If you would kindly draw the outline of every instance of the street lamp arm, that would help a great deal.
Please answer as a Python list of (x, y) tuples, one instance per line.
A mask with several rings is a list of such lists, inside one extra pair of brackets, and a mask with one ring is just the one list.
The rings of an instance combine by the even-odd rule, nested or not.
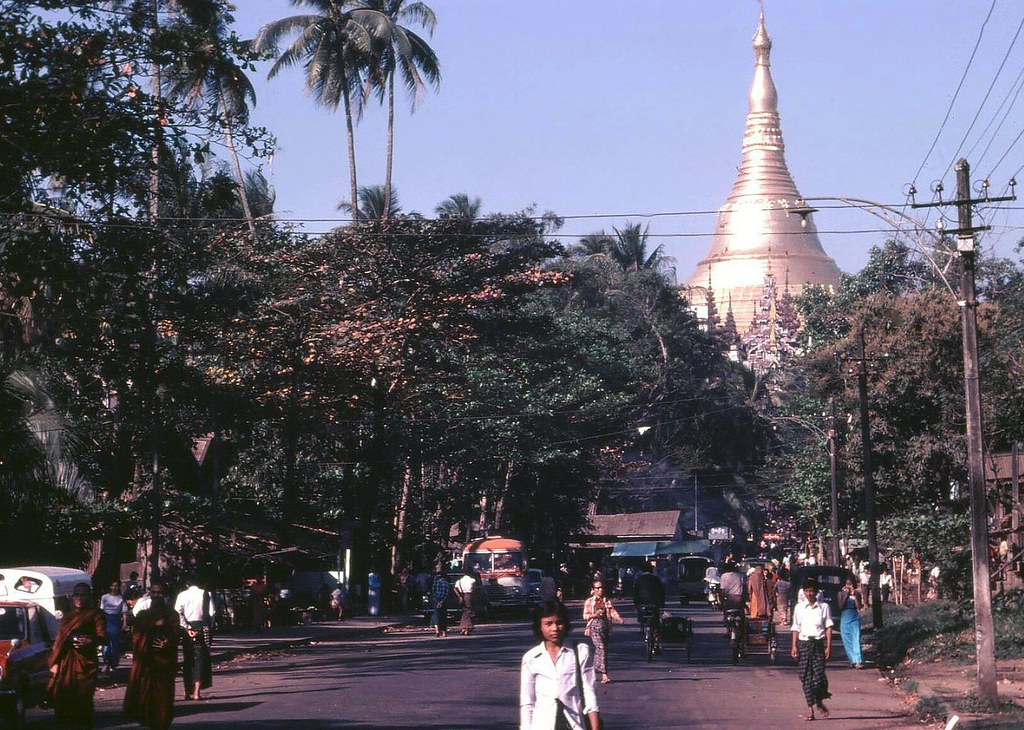
[(901, 222), (911, 223), (918, 232), (928, 235), (933, 240), (933, 249), (929, 249), (920, 239), (912, 239), (917, 250), (931, 265), (955, 300), (959, 299), (958, 294), (950, 283), (944, 270), (934, 258), (933, 251), (942, 241), (942, 236), (937, 233), (922, 222), (903, 212), (891, 206), (860, 198), (841, 196), (816, 196), (799, 199), (803, 203), (823, 201), (842, 202), (864, 211), (883, 221), (900, 233), (905, 232)]
[(782, 416), (773, 416), (772, 420), (791, 423), (808, 431), (826, 441), (831, 438), (831, 434), (815, 424), (801, 417), (788, 415)]

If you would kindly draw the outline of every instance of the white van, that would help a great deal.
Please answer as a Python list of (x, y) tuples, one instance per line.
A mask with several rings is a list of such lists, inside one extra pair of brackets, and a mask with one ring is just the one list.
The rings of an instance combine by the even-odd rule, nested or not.
[(71, 594), (78, 583), (92, 584), (90, 575), (78, 569), (47, 566), (26, 567), (0, 568), (0, 723), (7, 727), (23, 728), (26, 708), (37, 705), (44, 697), (49, 678), (48, 659), (59, 621), (71, 607)]
[(51, 637), (56, 635), (58, 622), (71, 607), (71, 595), (75, 586), (80, 583), (92, 584), (91, 576), (84, 571), (72, 568), (49, 566), (28, 566), (24, 567), (0, 568), (0, 602), (15, 600), (31, 601), (41, 607)]

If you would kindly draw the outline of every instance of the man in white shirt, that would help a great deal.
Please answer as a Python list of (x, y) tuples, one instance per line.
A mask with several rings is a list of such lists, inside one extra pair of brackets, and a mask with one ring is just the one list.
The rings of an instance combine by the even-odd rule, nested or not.
[(743, 609), (747, 598), (747, 584), (746, 575), (738, 570), (734, 563), (726, 562), (723, 567), (720, 577), (720, 587), (723, 605), (723, 609)]
[(798, 660), (798, 671), (808, 709), (807, 720), (815, 720), (815, 707), (827, 719), (830, 713), (824, 703), (831, 695), (825, 670), (826, 661), (831, 655), (833, 623), (829, 603), (818, 600), (819, 585), (812, 577), (803, 584), (803, 591), (806, 601), (798, 603), (793, 612), (791, 655)]
[(459, 627), (461, 635), (470, 635), (475, 627), (474, 621), (475, 615), (472, 604), (472, 598), (473, 592), (477, 579), (474, 577), (472, 569), (467, 567), (464, 574), (455, 584), (453, 589), (459, 599), (462, 609), (462, 613)]
[(138, 616), (143, 611), (151, 607), (152, 603), (151, 597), (148, 591), (147, 591), (137, 600), (132, 608), (132, 612), (133, 616)]
[(182, 637), (184, 691), (186, 699), (202, 700), (201, 690), (212, 686), (212, 668), (210, 654), (209, 638), (215, 611), (215, 607), (209, 592), (200, 587), (195, 577), (191, 576), (186, 580), (186, 589), (179, 593), (173, 606), (181, 618), (181, 624), (186, 634)]

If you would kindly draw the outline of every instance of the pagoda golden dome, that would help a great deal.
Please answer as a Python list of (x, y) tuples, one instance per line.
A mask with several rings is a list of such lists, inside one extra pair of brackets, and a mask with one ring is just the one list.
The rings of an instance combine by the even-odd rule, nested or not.
[(761, 307), (766, 275), (785, 275), (796, 296), (807, 284), (834, 286), (839, 284), (840, 272), (835, 262), (822, 248), (810, 210), (797, 189), (784, 157), (785, 148), (778, 109), (778, 95), (770, 70), (771, 41), (762, 12), (753, 41), (755, 65), (742, 151), (742, 162), (730, 196), (719, 210), (716, 229), (710, 250), (687, 282), (687, 286), (704, 289), (710, 286), (719, 305), (729, 302), (741, 327)]

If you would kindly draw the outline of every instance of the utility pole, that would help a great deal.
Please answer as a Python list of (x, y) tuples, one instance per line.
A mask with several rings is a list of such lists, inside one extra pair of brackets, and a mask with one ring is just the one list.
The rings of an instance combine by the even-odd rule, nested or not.
[(837, 424), (835, 402), (834, 397), (831, 402), (831, 426), (828, 432), (828, 449), (830, 461), (831, 485), (831, 518), (833, 561), (836, 566), (841, 564), (839, 533), (838, 483)]
[(932, 207), (955, 205), (958, 210), (958, 229), (949, 232), (957, 235), (957, 247), (963, 266), (960, 284), (960, 299), (958, 303), (961, 310), (966, 407), (968, 464), (971, 517), (971, 535), (976, 633), (977, 672), (980, 700), (994, 706), (998, 702), (995, 651), (994, 624), (992, 610), (989, 556), (988, 509), (983, 460), (983, 437), (977, 333), (976, 264), (975, 233), (988, 227), (974, 227), (972, 217), (974, 204), (1016, 200), (1016, 195), (994, 198), (971, 199), (970, 166), (965, 158), (956, 162), (957, 200), (916, 205), (912, 207)]
[(882, 609), (879, 585), (880, 567), (878, 551), (872, 457), (872, 450), (868, 409), (867, 366), (865, 351), (865, 338), (864, 325), (860, 326), (858, 341), (858, 355), (859, 363), (858, 376), (863, 459), (865, 506), (865, 519), (867, 524), (868, 558), (870, 569), (870, 585), (873, 625), (876, 631), (883, 627)]

